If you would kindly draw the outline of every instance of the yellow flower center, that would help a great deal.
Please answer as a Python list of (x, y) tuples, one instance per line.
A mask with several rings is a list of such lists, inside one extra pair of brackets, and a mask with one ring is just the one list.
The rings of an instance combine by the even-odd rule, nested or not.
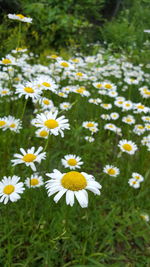
[(59, 126), (58, 122), (57, 121), (53, 119), (48, 119), (50, 120), (45, 121), (44, 125), (50, 129), (53, 129)]
[(79, 61), (79, 59), (72, 59), (73, 62), (78, 63)]
[(70, 171), (72, 172), (69, 172), (62, 177), (61, 182), (62, 186), (67, 189), (69, 190), (76, 191), (84, 189), (87, 185), (87, 182), (84, 176), (80, 173), (75, 171)]
[(140, 129), (144, 129), (145, 128), (141, 125), (140, 125), (136, 128)]
[(105, 84), (105, 88), (107, 89), (111, 89), (112, 87), (112, 85), (110, 84)]
[(60, 96), (64, 96), (64, 93), (63, 92), (59, 92), (58, 95)]
[(34, 89), (30, 87), (24, 87), (24, 91), (28, 93), (34, 93)]
[(42, 137), (46, 137), (48, 134), (48, 132), (44, 130), (43, 129), (40, 133), (41, 138)]
[(108, 171), (109, 176), (110, 175), (112, 175), (116, 174), (116, 171), (112, 168), (110, 168)]
[(97, 88), (101, 88), (102, 87), (102, 83), (101, 85), (100, 83), (96, 85)]
[(85, 88), (84, 87), (81, 87), (75, 91), (79, 93), (82, 94), (85, 90)]
[(46, 87), (51, 87), (51, 84), (47, 82), (43, 82), (42, 85), (44, 85)]
[(11, 128), (15, 128), (16, 126), (15, 122), (14, 124), (13, 122), (10, 126)]
[(147, 90), (145, 93), (146, 95), (150, 95), (150, 91)]
[(67, 62), (63, 62), (62, 61), (61, 66), (65, 67), (69, 67), (69, 64)]
[(135, 176), (135, 177), (137, 180), (140, 179), (140, 176)]
[(7, 94), (8, 90), (4, 90), (3, 89), (2, 94)]
[(43, 102), (45, 105), (49, 105), (50, 102), (48, 101), (50, 100), (44, 99)]
[(127, 122), (130, 122), (133, 121), (129, 118), (126, 119)]
[(79, 72), (77, 72), (76, 75), (82, 77), (83, 75), (83, 73)]
[(137, 108), (142, 109), (144, 109), (144, 106), (142, 105), (138, 105)]
[(22, 51), (24, 49), (22, 48), (16, 48), (16, 51)]
[(53, 60), (54, 59), (58, 58), (58, 56), (54, 54), (50, 56)]
[(4, 64), (10, 64), (11, 62), (11, 60), (9, 59), (3, 59), (2, 62)]
[(76, 159), (70, 159), (66, 162), (71, 166), (75, 166), (77, 163)]
[(25, 17), (25, 16), (21, 14), (17, 14), (15, 15), (21, 19), (24, 19)]
[(0, 123), (0, 127), (4, 126), (6, 123), (6, 122), (1, 120)]
[(21, 78), (18, 77), (14, 78), (14, 81), (20, 81), (20, 79)]
[(123, 147), (125, 150), (130, 151), (132, 150), (132, 146), (129, 144), (124, 144)]
[(33, 154), (29, 153), (25, 155), (22, 159), (23, 161), (28, 162), (33, 162), (36, 158), (37, 157)]
[(33, 178), (30, 180), (30, 184), (31, 186), (35, 186), (39, 184), (39, 182), (37, 178)]
[(104, 107), (108, 107), (108, 104), (103, 104)]
[(89, 127), (94, 127), (94, 123), (90, 122), (89, 123), (88, 122), (86, 126)]
[(9, 195), (14, 192), (15, 188), (13, 185), (6, 185), (3, 190), (3, 193)]

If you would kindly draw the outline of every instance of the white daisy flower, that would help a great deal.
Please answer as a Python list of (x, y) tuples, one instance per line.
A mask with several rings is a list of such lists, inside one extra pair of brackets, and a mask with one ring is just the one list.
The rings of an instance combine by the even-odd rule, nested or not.
[(115, 112), (113, 112), (110, 114), (110, 118), (114, 120), (117, 120), (119, 118), (119, 114)]
[(36, 168), (34, 163), (36, 162), (41, 163), (41, 161), (45, 159), (46, 157), (46, 152), (39, 153), (43, 150), (43, 147), (39, 147), (37, 151), (35, 153), (35, 147), (31, 147), (30, 149), (27, 149), (27, 153), (23, 148), (20, 148), (20, 150), (22, 154), (14, 154), (14, 157), (17, 158), (10, 161), (13, 163), (13, 166), (24, 163), (26, 166), (30, 166), (33, 171), (36, 171)]
[(112, 90), (108, 92), (108, 96), (113, 97), (115, 97), (119, 94), (115, 91)]
[(124, 101), (122, 106), (123, 110), (123, 111), (127, 111), (132, 109), (133, 108), (133, 104), (129, 99), (128, 101)]
[(18, 182), (20, 181), (20, 177), (13, 175), (11, 178), (10, 176), (8, 177), (4, 176), (2, 180), (0, 182), (0, 202), (4, 202), (5, 205), (6, 203), (7, 205), (8, 201), (15, 202), (19, 199), (20, 199), (20, 194), (22, 194), (25, 189), (23, 184), (22, 182)]
[(116, 90), (116, 86), (112, 83), (108, 82), (104, 82), (103, 84), (103, 88), (107, 90)]
[(102, 89), (103, 87), (103, 83), (98, 82), (94, 82), (93, 85), (94, 87), (98, 89)]
[(6, 130), (7, 128), (7, 117), (6, 116), (4, 117), (0, 117), (0, 129)]
[(42, 106), (43, 110), (48, 109), (52, 109), (54, 106), (53, 101), (45, 97), (41, 98), (40, 97), (39, 104), (43, 105)]
[(142, 116), (141, 119), (145, 122), (150, 122), (150, 116)]
[(65, 168), (70, 168), (71, 170), (75, 170), (77, 168), (82, 168), (79, 166), (83, 164), (83, 162), (82, 162), (80, 157), (75, 155), (70, 154), (63, 157), (65, 158), (61, 160), (62, 163)]
[(86, 121), (82, 123), (82, 126), (87, 129), (95, 128), (96, 126), (96, 129), (98, 125), (99, 124), (93, 121)]
[(40, 97), (41, 92), (38, 88), (33, 85), (33, 83), (29, 82), (27, 82), (26, 85), (22, 85), (22, 84), (15, 85), (16, 89), (16, 94), (17, 94), (20, 96), (18, 97), (25, 96), (25, 99), (28, 99), (30, 96), (33, 100), (41, 98)]
[(57, 118), (58, 112), (59, 111), (55, 111), (54, 113), (50, 111), (45, 113), (37, 114), (36, 118), (32, 120), (32, 123), (35, 127), (40, 128), (44, 130), (49, 131), (49, 133), (54, 135), (57, 136), (60, 132), (61, 136), (61, 137), (65, 137), (64, 136), (63, 130), (67, 129), (71, 129), (69, 127), (68, 119), (65, 119), (65, 116), (62, 116)]
[(144, 181), (144, 177), (140, 174), (135, 172), (133, 174), (132, 172), (132, 177), (138, 181), (139, 182), (143, 182)]
[(117, 107), (122, 107), (124, 102), (124, 100), (120, 99), (118, 99), (114, 101), (114, 105), (119, 106)]
[(145, 131), (145, 127), (143, 125), (139, 124), (138, 124), (134, 126), (133, 131), (134, 133), (138, 135), (142, 135)]
[(3, 58), (0, 60), (0, 64), (8, 66), (6, 65), (16, 65), (16, 61), (14, 57), (10, 56), (5, 57), (7, 58)]
[(60, 104), (60, 109), (63, 110), (67, 110), (71, 109), (72, 105), (68, 102), (64, 102)]
[(89, 90), (88, 92), (84, 86), (83, 86), (81, 87), (80, 87), (73, 89), (73, 92), (81, 95), (82, 96), (86, 96), (86, 97), (90, 96)]
[(58, 87), (53, 79), (45, 75), (41, 75), (34, 83), (40, 90), (49, 90), (53, 92), (56, 92), (56, 90)]
[(32, 18), (26, 17), (24, 15), (20, 14), (8, 14), (8, 18), (10, 19), (17, 20), (22, 21), (20, 22), (32, 23)]
[(124, 121), (125, 123), (130, 125), (135, 123), (135, 120), (133, 116), (131, 115), (129, 115), (122, 118), (123, 123)]
[(145, 129), (146, 131), (150, 131), (150, 123), (146, 123), (145, 125)]
[(35, 133), (37, 137), (47, 139), (49, 135), (49, 131), (42, 129), (38, 129)]
[(150, 108), (145, 106), (146, 105), (144, 105), (140, 103), (136, 103), (138, 104), (134, 104), (134, 108), (136, 113), (143, 113), (141, 112), (148, 113), (150, 110)]
[(62, 69), (71, 70), (69, 69), (74, 69), (74, 66), (67, 61), (63, 60), (58, 60), (56, 64), (58, 66)]
[(111, 176), (116, 177), (118, 174), (119, 176), (120, 170), (116, 167), (115, 167), (112, 165), (106, 165), (103, 170), (103, 172)]
[(63, 98), (68, 98), (68, 95), (65, 93), (61, 91), (57, 92), (57, 95)]
[(133, 154), (134, 154), (137, 149), (138, 149), (135, 143), (131, 141), (129, 141), (125, 139), (124, 140), (120, 140), (118, 145), (122, 151), (132, 155)]
[(46, 182), (46, 188), (48, 192), (49, 197), (54, 194), (57, 193), (54, 198), (54, 201), (57, 203), (64, 194), (66, 193), (66, 204), (72, 206), (74, 205), (75, 197), (76, 197), (79, 203), (82, 208), (86, 208), (88, 205), (88, 195), (86, 190), (88, 190), (92, 191), (95, 195), (100, 195), (100, 193), (99, 189), (101, 189), (101, 185), (97, 182), (95, 180), (93, 176), (88, 174), (84, 172), (81, 172), (71, 171), (67, 173), (62, 173), (55, 169), (52, 173), (47, 173), (46, 175), (51, 178), (51, 179)]
[(136, 189), (140, 187), (140, 184), (136, 179), (132, 178), (130, 180), (129, 178), (128, 184), (132, 187)]
[(0, 89), (0, 96), (2, 97), (7, 96), (12, 94), (12, 93), (9, 89), (5, 88), (6, 89)]
[(117, 128), (114, 124), (110, 123), (108, 123), (104, 125), (104, 129), (106, 130), (110, 130), (114, 132), (116, 132), (116, 128)]
[(26, 186), (30, 188), (34, 188), (42, 186), (44, 184), (42, 176), (39, 176), (38, 173), (33, 173), (35, 174), (32, 174), (30, 178), (26, 178), (25, 182)]
[(16, 119), (16, 118), (12, 116), (8, 116), (7, 118), (7, 122), (6, 129), (8, 129), (9, 127), (10, 130), (15, 132), (18, 133), (20, 132), (20, 129), (22, 129), (22, 123), (20, 119)]
[(143, 98), (150, 98), (150, 90), (146, 87), (142, 87), (140, 88), (139, 89), (140, 93)]
[(112, 108), (112, 104), (107, 103), (104, 103), (100, 104), (101, 107), (107, 110), (111, 109)]

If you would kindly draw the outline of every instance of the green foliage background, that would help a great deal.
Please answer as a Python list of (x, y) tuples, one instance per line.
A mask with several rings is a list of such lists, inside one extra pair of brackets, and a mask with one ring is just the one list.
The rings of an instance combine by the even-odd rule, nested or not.
[(127, 49), (134, 43), (141, 48), (148, 35), (143, 32), (144, 29), (150, 28), (150, 22), (149, 18), (150, 8), (150, 0), (135, 0), (131, 1), (127, 0), (76, 0), (66, 0), (62, 1), (58, 0), (47, 0), (43, 1), (31, 0), (6, 0), (4, 1), (0, 1), (1, 15), (1, 22), (0, 29), (2, 54), (7, 53), (12, 49), (16, 47), (16, 37), (18, 33), (18, 23), (7, 18), (7, 13), (20, 13), (33, 18), (32, 26), (22, 23), (23, 31), (22, 42), (22, 46), (26, 46), (32, 51), (40, 53), (46, 53), (51, 49), (59, 49), (63, 47), (72, 50), (72, 47), (87, 51), (90, 49), (85, 47), (89, 43), (94, 43), (98, 41), (102, 42), (113, 43), (113, 47), (116, 49), (120, 49), (120, 47)]

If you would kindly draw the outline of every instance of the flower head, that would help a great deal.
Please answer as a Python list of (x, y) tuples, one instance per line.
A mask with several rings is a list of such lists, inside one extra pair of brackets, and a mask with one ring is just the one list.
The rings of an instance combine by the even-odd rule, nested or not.
[(18, 182), (20, 181), (20, 177), (13, 175), (11, 178), (10, 176), (8, 177), (4, 176), (2, 180), (0, 182), (0, 202), (4, 202), (4, 204), (7, 204), (8, 201), (15, 202), (19, 199), (20, 199), (20, 194), (22, 194), (25, 189), (23, 184), (22, 182)]
[(22, 154), (14, 154), (14, 157), (17, 158), (10, 161), (14, 164), (12, 165), (16, 165), (24, 163), (26, 166), (30, 166), (33, 171), (36, 171), (36, 168), (34, 163), (36, 162), (41, 163), (41, 162), (44, 158), (45, 160), (46, 154), (45, 152), (40, 153), (43, 149), (43, 147), (39, 147), (37, 151), (35, 153), (35, 147), (31, 147), (30, 149), (27, 149), (27, 153), (23, 148), (20, 148), (20, 150)]
[(101, 185), (97, 182), (95, 181), (93, 176), (88, 174), (84, 172), (81, 172), (71, 171), (67, 173), (62, 173), (55, 169), (52, 173), (47, 173), (46, 175), (51, 178), (51, 179), (46, 182), (46, 188), (48, 192), (48, 196), (50, 196), (56, 193), (57, 193), (54, 198), (54, 201), (57, 203), (64, 194), (66, 193), (66, 204), (72, 206), (74, 205), (74, 198), (76, 197), (78, 201), (82, 208), (86, 208), (88, 205), (88, 195), (86, 190), (88, 190), (92, 191), (95, 195), (100, 195), (100, 193), (99, 189), (101, 189)]

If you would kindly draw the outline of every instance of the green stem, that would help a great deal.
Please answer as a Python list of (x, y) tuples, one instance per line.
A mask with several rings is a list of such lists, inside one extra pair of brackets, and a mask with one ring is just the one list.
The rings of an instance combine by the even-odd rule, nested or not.
[(45, 152), (48, 146), (50, 134), (49, 134), (44, 148), (44, 152)]
[(22, 120), (25, 112), (27, 101), (29, 99), (26, 99), (24, 105), (21, 117), (20, 119)]

